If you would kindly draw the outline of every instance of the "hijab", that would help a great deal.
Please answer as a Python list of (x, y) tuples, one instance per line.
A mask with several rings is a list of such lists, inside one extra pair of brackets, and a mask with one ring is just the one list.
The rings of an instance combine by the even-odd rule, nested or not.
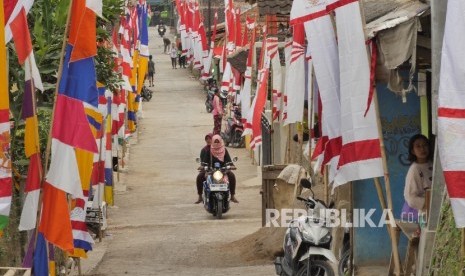
[[(211, 154), (215, 157), (222, 162), (224, 162), (225, 150), (226, 152), (225, 148), (224, 143), (220, 135), (214, 135), (212, 138), (211, 150)], [(215, 143), (218, 139), (219, 143)]]

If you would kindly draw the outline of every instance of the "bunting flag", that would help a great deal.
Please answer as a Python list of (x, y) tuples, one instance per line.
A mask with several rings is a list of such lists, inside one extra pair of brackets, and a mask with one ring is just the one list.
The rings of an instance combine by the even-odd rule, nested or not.
[(465, 18), (462, 13), (465, 9), (465, 2), (458, 0), (449, 0), (447, 6), (447, 11), (442, 51), (440, 74), (439, 96), (438, 103), (438, 145), (441, 163), (442, 165), (447, 188), (455, 220), (456, 228), (465, 228), (465, 167), (464, 163), (465, 153), (465, 84), (462, 77), (465, 72), (462, 62), (465, 56), (465, 40), (461, 34), (465, 29)]
[(218, 15), (216, 11), (215, 13), (214, 18), (214, 26), (212, 34), (210, 34), (211, 36), (210, 49), (209, 47), (208, 55), (206, 59), (204, 59), (204, 66), (202, 75), (202, 79), (204, 80), (208, 80), (211, 76), (211, 66), (213, 58), (214, 47), (215, 43), (217, 26)]
[(281, 110), (282, 94), (282, 73), (281, 64), (278, 51), (278, 37), (268, 37), (267, 40), (267, 52), (271, 61), (272, 71), (272, 121), (279, 121), (279, 114)]
[(86, 258), (87, 256), (86, 252), (92, 249), (92, 245), (94, 242), (89, 232), (85, 221), (86, 215), (87, 203), (89, 195), (90, 185), (93, 166), (93, 161), (94, 153), (77, 149), (76, 152), (76, 157), (78, 165), (81, 182), (81, 186), (83, 191), (83, 197), (74, 199), (73, 202), (74, 207), (72, 210), (70, 217), (72, 229), (74, 250), (70, 256), (75, 257)]
[(138, 4), (138, 8), (140, 32), (140, 45), (138, 63), (138, 68), (137, 66), (138, 73), (138, 77), (137, 94), (140, 95), (142, 88), (144, 84), (145, 78), (148, 71), (148, 66), (149, 50), (148, 46), (149, 40), (148, 34), (147, 17), (147, 4), (144, 0), (144, 4)]
[(42, 166), (40, 158), (40, 150), (38, 132), (38, 123), (35, 102), (35, 88), (37, 83), (39, 89), (43, 90), (42, 83), (38, 69), (35, 62), (30, 35), (27, 23), (26, 10), (22, 8), (10, 25), (19, 62), (24, 67), (25, 73), (25, 85), (22, 109), (22, 119), (25, 120), (25, 136), (24, 140), (26, 157), (30, 159), (25, 189), (26, 195), (20, 220), (19, 226), (19, 230), (30, 230), (36, 228), (38, 206), (39, 202), (40, 189), (40, 185), (42, 177)]
[(294, 25), (293, 40), (288, 74), (286, 75), (287, 107), (287, 115), (284, 124), (286, 125), (291, 123), (302, 122), (303, 117), (305, 94), (305, 88), (306, 84), (305, 79), (305, 49), (304, 45), (305, 41), (305, 34), (303, 24)]
[(234, 9), (233, 0), (224, 0), (225, 6), (225, 24), (227, 36), (227, 42), (228, 56), (235, 48), (235, 38), (236, 34), (235, 29), (235, 22), (234, 17), (235, 19), (235, 13)]
[(259, 145), (262, 143), (262, 136), (261, 119), (264, 106), (265, 108), (267, 93), (267, 82), (269, 71), (268, 67), (265, 67), (259, 87), (257, 91), (256, 100), (253, 111), (252, 126), (252, 134), (251, 141), (250, 145), (251, 149), (255, 149)]
[(86, 0), (75, 0), (72, 4), (72, 11), (69, 37), (64, 60), (64, 64), (53, 117), (52, 136), (52, 152), (50, 168), (46, 177), (46, 182), (43, 188), (43, 204), (39, 230), (44, 236), (46, 240), (65, 251), (73, 252), (74, 246), (71, 223), (66, 194), (70, 194), (75, 198), (84, 198), (76, 151), (80, 149), (93, 154), (98, 151), (91, 125), (92, 114), (86, 113), (86, 109), (98, 108), (98, 92), (96, 84), (96, 75), (93, 57), (96, 53), (96, 15), (93, 10), (86, 6)]
[(37, 236), (37, 241), (33, 255), (33, 274), (36, 275), (49, 275), (49, 263), (47, 251), (47, 243), (42, 233), (39, 232)]
[(112, 132), (111, 127), (112, 123), (111, 112), (109, 114), (106, 119), (105, 126), (105, 150), (104, 148), (105, 159), (104, 163), (105, 173), (104, 172), (105, 177), (104, 198), (106, 203), (111, 206), (114, 204), (113, 193), (113, 171), (112, 148)]
[(129, 32), (130, 34), (128, 23), (125, 17), (121, 17), (121, 26), (120, 30), (121, 38), (120, 50), (122, 57), (122, 70), (123, 88), (131, 92), (132, 88), (130, 82), (131, 77), (132, 79), (132, 72), (131, 68), (133, 67), (133, 62), (130, 53), (130, 37)]
[(352, 181), (380, 177), (384, 175), (375, 106), (372, 101), (369, 111), (365, 115), (366, 104), (370, 90), (370, 68), (365, 41), (365, 37), (359, 2), (355, 1), (345, 4), (340, 1), (326, 7), (328, 11), (335, 9), (337, 13), (336, 20), (339, 53), (340, 69), (341, 120), (342, 146), (338, 166), (338, 171), (334, 181), (334, 187)]
[(5, 43), (10, 42), (13, 37), (13, 31), (11, 28), (11, 24), (17, 17), (19, 15), (24, 11), (26, 15), (27, 15), (31, 8), (35, 0), (11, 0), (9, 1), (3, 1), (4, 13), (5, 31), (4, 30), (5, 36)]
[[(4, 24), (0, 24), (0, 236), (2, 236), (3, 230), (7, 225), (11, 206), (12, 194), (12, 176), (11, 161), (9, 152), (10, 146), (9, 98), (8, 85), (7, 59), (5, 43), (5, 29)], [(0, 0), (0, 22), (4, 22), (4, 5), (3, 0)]]
[(338, 48), (332, 20), (324, 5), (303, 0), (297, 0), (293, 2), (290, 24), (294, 26), (298, 24), (304, 23), (308, 44), (312, 55), (314, 70), (319, 87), (319, 90), (322, 103), (322, 125), (326, 125), (327, 129), (328, 141), (325, 145), (323, 165), (330, 164), (329, 181), (332, 182), (336, 173), (339, 161), (339, 157), (342, 145), (340, 100), (339, 59)]

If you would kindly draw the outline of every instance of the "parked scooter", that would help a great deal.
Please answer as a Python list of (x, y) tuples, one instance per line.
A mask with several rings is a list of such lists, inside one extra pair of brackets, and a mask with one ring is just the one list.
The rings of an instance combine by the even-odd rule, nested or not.
[[(224, 167), (220, 167), (220, 163), (214, 163), (211, 168), (209, 164), (201, 163), (203, 167), (203, 171), (205, 171), (207, 175), (206, 180), (203, 184), (203, 199), (204, 207), (209, 213), (213, 214), (216, 218), (221, 219), (223, 214), (229, 211), (230, 207), (230, 193), (229, 182), (227, 174), (230, 170), (234, 170), (235, 168), (233, 163), (229, 163)], [(234, 157), (232, 162), (236, 162), (239, 158)], [(200, 158), (197, 158), (196, 161), (200, 163)]]
[(243, 125), (241, 121), (241, 112), (238, 105), (233, 105), (231, 117), (227, 118), (226, 123), (225, 131), (220, 133), (224, 141), (226, 146), (229, 146), (237, 148), (245, 147), (245, 140), (243, 136), (242, 136), (244, 129)]
[(162, 37), (163, 37), (166, 31), (166, 27), (163, 25), (159, 25), (158, 28), (158, 32), (161, 38)]
[(207, 95), (205, 103), (206, 110), (209, 114), (210, 113), (213, 111), (213, 97), (214, 99), (215, 92), (217, 88), (213, 88), (212, 90), (207, 90)]
[(141, 90), (141, 93), (142, 101), (147, 101), (147, 102), (151, 100), (153, 92), (144, 85)]
[[(327, 224), (326, 217), (320, 217), (315, 214), (310, 216), (302, 216), (290, 222), (285, 235), (283, 247), (284, 249), (284, 257), (278, 257), (275, 261), (275, 268), (277, 275), (284, 276), (335, 276), (334, 270), (332, 264), (337, 265), (338, 261), (332, 252), (329, 247), (332, 238), (331, 233), (331, 229)], [(304, 203), (309, 212), (317, 213), (328, 208), (325, 203), (315, 198), (312, 190), (312, 195), (307, 199), (300, 197), (296, 198)], [(301, 179), (301, 185), (311, 190), (311, 182), (307, 179)]]

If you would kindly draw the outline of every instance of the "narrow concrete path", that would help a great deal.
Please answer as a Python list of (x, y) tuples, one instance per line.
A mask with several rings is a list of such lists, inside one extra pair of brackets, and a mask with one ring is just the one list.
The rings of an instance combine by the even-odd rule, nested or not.
[(121, 175), (120, 188), (125, 187), (124, 191), (117, 192), (115, 196), (115, 207), (109, 209), (109, 229), (103, 243), (97, 244), (95, 251), (103, 256), (101, 262), (87, 275), (274, 275), (274, 268), (271, 262), (250, 265), (238, 255), (237, 250), (228, 247), (228, 244), (256, 231), (261, 227), (261, 210), (260, 181), (257, 177), (257, 171), (245, 149), (228, 149), (232, 156), (238, 156), (236, 176), (238, 180), (237, 197), (241, 203), (232, 205), (231, 209), (222, 220), (216, 220), (199, 205), (193, 204), (196, 199), (195, 178), (198, 165), (194, 161), (204, 144), (203, 138), (205, 134), (212, 131), (213, 125), (212, 115), (205, 112), (203, 88), (187, 69), (171, 69), (171, 62), (169, 56), (163, 54), (162, 41), (155, 28), (149, 28), (150, 49), (156, 64), (154, 95), (150, 103), (143, 103), (143, 114), (136, 144), (131, 145), (130, 150), (129, 163)]

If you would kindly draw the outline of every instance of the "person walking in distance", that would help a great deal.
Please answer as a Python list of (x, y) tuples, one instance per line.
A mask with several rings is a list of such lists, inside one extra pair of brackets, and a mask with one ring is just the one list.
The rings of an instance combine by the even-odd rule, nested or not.
[(149, 86), (152, 87), (154, 86), (154, 82), (155, 66), (154, 61), (152, 59), (152, 55), (149, 56), (148, 68)]
[(168, 38), (164, 36), (163, 38), (164, 48), (164, 54), (167, 54), (167, 52), (170, 46), (171, 42)]
[(177, 49), (175, 45), (175, 43), (172, 43), (170, 51), (170, 55), (172, 63), (172, 67), (173, 69), (177, 69), (177, 55), (178, 57)]
[(212, 111), (214, 122), (214, 126), (213, 133), (214, 135), (218, 134), (219, 135), (221, 131), (221, 125), (223, 114), (223, 109), (222, 102), (220, 98), (220, 94), (219, 89), (215, 89), (215, 94), (213, 98), (213, 111)]

